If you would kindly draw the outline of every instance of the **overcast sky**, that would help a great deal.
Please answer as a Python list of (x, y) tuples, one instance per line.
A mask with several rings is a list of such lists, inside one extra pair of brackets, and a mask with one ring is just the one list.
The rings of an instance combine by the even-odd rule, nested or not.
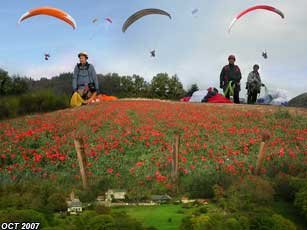
[[(228, 54), (235, 54), (243, 75), (243, 85), (254, 63), (260, 64), (262, 78), (270, 89), (286, 89), (290, 98), (307, 91), (307, 17), (305, 12), (307, 8), (307, 0), (270, 0), (264, 1), (238, 0), (107, 0), (11, 0), (2, 5), (0, 11), (2, 18), (0, 22), (1, 31), (0, 44), (0, 67), (6, 69), (12, 74), (26, 75), (37, 79), (41, 77), (50, 77), (63, 72), (72, 71), (77, 61), (76, 56), (79, 51), (87, 51), (90, 56), (89, 61), (95, 65), (97, 72), (102, 73), (116, 72), (120, 74), (138, 74), (149, 80), (156, 74), (160, 72), (166, 72), (172, 75), (176, 73), (186, 87), (192, 83), (196, 83), (205, 90), (208, 86), (218, 86), (220, 69), (227, 63)], [(76, 20), (78, 27), (75, 31), (69, 25), (50, 17), (38, 16), (17, 25), (18, 18), (26, 11), (39, 6), (51, 6), (60, 8), (70, 13)], [(169, 12), (172, 16), (172, 20), (162, 16), (149, 16), (140, 20), (129, 28), (124, 35), (121, 31), (122, 25), (126, 18), (138, 10), (144, 8), (160, 8)], [(265, 11), (258, 11), (250, 13), (237, 22), (230, 35), (226, 30), (235, 15), (246, 8), (257, 4), (271, 5), (281, 10), (286, 15), (283, 21), (278, 15)], [(111, 17), (114, 23), (107, 26), (103, 22), (92, 24), (91, 22), (96, 17), (100, 18)], [(151, 58), (149, 53), (152, 48), (156, 50), (157, 58)], [(263, 50), (267, 50), (269, 58), (265, 60), (261, 55)], [(44, 53), (50, 53), (51, 57), (49, 61), (44, 60)], [(191, 14), (195, 8), (200, 9), (196, 15)], [(240, 96), (245, 96), (243, 90)]]

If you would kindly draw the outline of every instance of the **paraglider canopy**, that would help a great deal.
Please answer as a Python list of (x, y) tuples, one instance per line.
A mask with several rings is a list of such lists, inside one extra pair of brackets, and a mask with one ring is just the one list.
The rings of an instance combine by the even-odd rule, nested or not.
[(128, 18), (123, 25), (122, 30), (123, 33), (134, 23), (141, 18), (145, 16), (155, 14), (167, 16), (171, 19), (171, 15), (167, 12), (159, 9), (154, 9), (150, 8), (152, 9), (147, 9), (141, 10), (135, 13)]
[(112, 19), (110, 18), (105, 18), (105, 22), (106, 21), (110, 23), (113, 23)]
[(156, 50), (153, 50), (150, 52), (151, 56), (151, 57), (155, 57), (156, 56), (155, 51)]
[(257, 10), (266, 10), (277, 14), (283, 19), (285, 18), (284, 14), (278, 9), (275, 8), (275, 7), (264, 5), (258, 5), (247, 9), (239, 13), (233, 20), (230, 25), (228, 29), (229, 34), (230, 33), (232, 28), (236, 22), (238, 20), (243, 16), (249, 13), (250, 12)]
[(41, 8), (36, 8), (29, 11), (25, 13), (19, 18), (18, 22), (19, 24), (23, 21), (34, 16), (41, 15), (46, 15), (54, 17), (63, 21), (67, 23), (73, 27), (74, 30), (77, 26), (77, 25), (74, 19), (67, 13), (66, 12), (56, 8), (48, 7), (39, 7)]
[(265, 52), (262, 52), (262, 55), (264, 59), (267, 59), (268, 57), (266, 50)]
[(193, 15), (197, 13), (198, 13), (199, 9), (197, 8), (195, 8), (192, 12)]

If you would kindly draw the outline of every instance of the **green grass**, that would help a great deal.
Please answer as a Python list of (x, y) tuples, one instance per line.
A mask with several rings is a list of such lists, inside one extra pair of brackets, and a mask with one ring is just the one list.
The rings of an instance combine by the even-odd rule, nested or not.
[[(132, 207), (128, 207), (114, 208), (113, 210), (114, 212), (119, 211), (125, 211), (129, 215), (134, 218), (142, 222), (146, 226), (153, 226), (160, 230), (178, 230), (182, 220), (184, 217), (190, 214), (195, 210), (194, 208), (188, 209), (183, 209), (181, 205), (161, 205), (155, 206), (150, 207), (144, 206)], [(183, 210), (186, 213), (182, 214), (177, 213), (179, 210)], [(173, 219), (169, 222), (169, 218)]]

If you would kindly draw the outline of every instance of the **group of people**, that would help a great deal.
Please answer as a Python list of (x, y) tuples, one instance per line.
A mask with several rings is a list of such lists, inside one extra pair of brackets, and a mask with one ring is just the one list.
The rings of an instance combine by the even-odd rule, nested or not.
[[(238, 104), (240, 103), (240, 99), (239, 95), (241, 90), (241, 82), (242, 76), (239, 66), (235, 65), (236, 57), (233, 55), (229, 55), (228, 60), (229, 64), (223, 67), (220, 76), (220, 88), (223, 89), (226, 98), (230, 99), (230, 96), (233, 96), (233, 101)], [(262, 83), (261, 78), (259, 72), (259, 65), (255, 64), (252, 71), (249, 73), (246, 85), (246, 87), (248, 94), (248, 101), (247, 99), (248, 104), (255, 104), (257, 100), (257, 95), (261, 92), (261, 87), (265, 85)]]
[[(93, 94), (99, 94), (99, 87), (98, 80), (95, 69), (93, 65), (88, 63), (88, 55), (85, 51), (78, 54), (80, 62), (75, 67), (73, 75), (73, 80), (72, 84), (74, 92), (78, 92), (83, 99), (86, 100), (92, 97)], [(240, 69), (237, 65), (235, 65), (236, 58), (233, 54), (228, 57), (229, 64), (223, 67), (220, 76), (220, 88), (223, 89), (225, 97), (229, 99), (233, 95), (233, 101), (238, 104), (240, 103), (240, 99), (239, 95), (241, 90), (241, 81), (242, 77)], [(264, 86), (261, 80), (259, 72), (259, 65), (253, 65), (253, 70), (249, 73), (247, 82), (246, 87), (248, 94), (248, 104), (254, 104), (257, 100), (257, 96), (260, 92), (262, 86)]]

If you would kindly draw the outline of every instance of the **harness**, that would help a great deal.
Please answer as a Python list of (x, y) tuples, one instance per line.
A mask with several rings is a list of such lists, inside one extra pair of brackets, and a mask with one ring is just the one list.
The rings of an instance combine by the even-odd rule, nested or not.
[(225, 90), (224, 91), (224, 95), (227, 95), (229, 92), (229, 96), (233, 96), (234, 94), (235, 84), (231, 84), (234, 82), (230, 81), (229, 82)]
[[(85, 69), (88, 73), (88, 75), (90, 79), (90, 83), (93, 84), (94, 84), (93, 78), (92, 80), (91, 77), (89, 73), (89, 70), (90, 64), (88, 63), (85, 64), (86, 68)], [(79, 74), (81, 69), (79, 68), (83, 65), (80, 63), (77, 64), (78, 69), (77, 78), (77, 83), (79, 82)], [(77, 84), (77, 89), (79, 86), (85, 86), (85, 84)]]
[[(240, 72), (240, 70), (238, 66), (236, 65), (234, 65), (234, 71), (236, 72)], [(230, 70), (229, 64), (228, 66), (227, 64), (224, 68), (224, 70), (225, 72)], [(224, 79), (224, 81), (228, 81), (228, 77), (227, 74), (225, 74)]]

